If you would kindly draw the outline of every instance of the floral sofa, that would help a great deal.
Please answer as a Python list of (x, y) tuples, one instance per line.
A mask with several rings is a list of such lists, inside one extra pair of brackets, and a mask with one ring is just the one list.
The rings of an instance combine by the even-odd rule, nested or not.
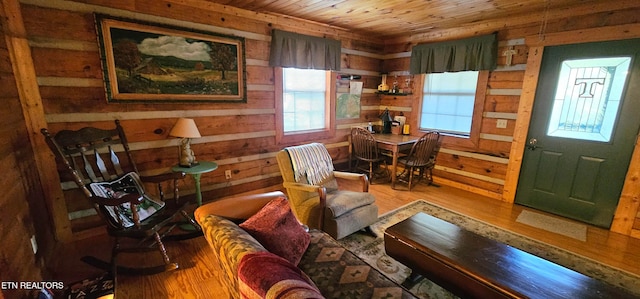
[(280, 191), (267, 193), (235, 197), (216, 201), (204, 205), (195, 210), (195, 216), (202, 229), (216, 260), (211, 263), (212, 271), (218, 271), (220, 279), (232, 298), (415, 298), (413, 295), (347, 250), (334, 239), (324, 232), (317, 230), (306, 231), (297, 221), (290, 209), (285, 195)]

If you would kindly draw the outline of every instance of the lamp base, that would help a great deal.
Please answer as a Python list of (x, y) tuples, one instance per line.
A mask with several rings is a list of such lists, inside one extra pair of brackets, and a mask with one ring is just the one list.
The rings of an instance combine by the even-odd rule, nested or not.
[(179, 164), (180, 167), (190, 168), (199, 165), (199, 162), (192, 162), (194, 163), (186, 164)]

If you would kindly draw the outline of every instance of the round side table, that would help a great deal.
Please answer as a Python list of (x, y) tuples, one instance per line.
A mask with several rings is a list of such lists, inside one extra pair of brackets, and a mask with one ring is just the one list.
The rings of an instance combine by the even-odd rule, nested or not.
[(202, 198), (200, 180), (201, 174), (213, 171), (217, 169), (218, 167), (217, 163), (208, 161), (199, 161), (199, 164), (191, 167), (183, 167), (179, 165), (173, 166), (171, 171), (178, 172), (183, 172), (190, 175), (194, 178), (195, 184), (195, 193), (198, 207), (202, 205)]

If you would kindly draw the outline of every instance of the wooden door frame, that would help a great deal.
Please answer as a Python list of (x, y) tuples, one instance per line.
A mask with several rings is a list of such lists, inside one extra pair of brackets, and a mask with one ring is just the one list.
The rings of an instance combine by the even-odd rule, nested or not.
[[(621, 25), (546, 34), (542, 36), (538, 35), (525, 37), (525, 43), (529, 50), (522, 90), (520, 98), (513, 139), (502, 197), (503, 201), (513, 203), (517, 186), (528, 133), (543, 55), (544, 47), (571, 44), (640, 38), (640, 24), (627, 24)], [(640, 178), (640, 147), (639, 138), (636, 138), (636, 142), (619, 201), (610, 230), (616, 232), (640, 238), (640, 231), (632, 229), (640, 203), (640, 184), (637, 183)]]

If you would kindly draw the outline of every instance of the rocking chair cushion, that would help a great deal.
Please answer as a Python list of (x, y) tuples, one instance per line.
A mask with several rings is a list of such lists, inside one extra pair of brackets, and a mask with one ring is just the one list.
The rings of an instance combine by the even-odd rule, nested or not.
[(288, 201), (285, 197), (280, 197), (269, 202), (257, 213), (239, 225), (263, 245), (266, 249), (275, 254), (282, 257), (296, 266), (310, 243), (310, 236), (298, 221), (291, 211)]
[[(90, 183), (89, 188), (94, 196), (98, 196), (106, 198), (118, 199), (128, 194), (141, 194), (143, 198), (142, 202), (136, 206), (140, 222), (150, 217), (163, 208), (165, 203), (154, 200), (145, 194), (140, 177), (134, 172), (130, 172), (119, 178), (108, 182)], [(117, 206), (103, 206), (110, 217), (109, 222), (116, 227), (124, 228), (134, 226), (134, 221), (130, 203), (124, 203)]]

